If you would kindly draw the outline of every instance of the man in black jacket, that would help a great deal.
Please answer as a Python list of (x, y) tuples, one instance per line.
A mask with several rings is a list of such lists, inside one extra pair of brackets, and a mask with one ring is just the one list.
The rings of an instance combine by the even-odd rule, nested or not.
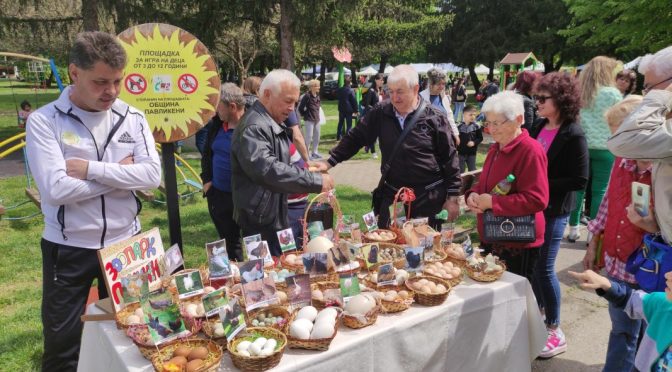
[[(341, 139), (343, 135), (348, 133), (351, 129), (352, 125), (353, 114), (358, 113), (357, 103), (353, 89), (351, 87), (351, 76), (346, 74), (344, 86), (339, 88), (337, 92), (339, 119), (337, 127), (337, 140)], [(346, 128), (344, 128), (344, 123), (345, 121)]]
[[(389, 226), (389, 207), (397, 190), (402, 187), (409, 187), (414, 190), (416, 197), (411, 209), (412, 217), (429, 217), (430, 223), (438, 228), (435, 216), (442, 208), (448, 210), (450, 220), (455, 219), (459, 212), (458, 198), (461, 181), (457, 153), (446, 116), (440, 113), (428, 104), (418, 114), (417, 123), (403, 141), (398, 152), (389, 165), (390, 169), (381, 190), (378, 190), (379, 199), (374, 201), (376, 207), (374, 212), (379, 216), (379, 226)], [(394, 147), (404, 128), (405, 122), (411, 118), (419, 107), (422, 100), (418, 95), (419, 85), (417, 72), (410, 65), (400, 65), (395, 68), (388, 78), (388, 85), (391, 96), (390, 101), (374, 107), (352, 131), (344, 136), (339, 144), (331, 150), (328, 164), (323, 164), (323, 168), (329, 168), (352, 157), (362, 147), (379, 138), (383, 168), (389, 160)]]
[(330, 175), (317, 173), (291, 166), (290, 161), (289, 145), (292, 140), (291, 131), (283, 123), (294, 109), (299, 97), (300, 81), (292, 72), (278, 69), (269, 73), (261, 83), (259, 100), (246, 112), (234, 133), (231, 152), (232, 180), (232, 189), (234, 208), (234, 218), (241, 228), (243, 236), (259, 234), (268, 242), (272, 255), (279, 256), (281, 252), (276, 232), (289, 227), (287, 212), (287, 193), (297, 193), (324, 192), (333, 188), (334, 182)]

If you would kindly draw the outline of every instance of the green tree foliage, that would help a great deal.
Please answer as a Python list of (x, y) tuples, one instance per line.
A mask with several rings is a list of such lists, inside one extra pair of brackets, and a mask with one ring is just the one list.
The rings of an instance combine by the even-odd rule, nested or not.
[(633, 58), (640, 54), (653, 52), (672, 44), (672, 6), (669, 0), (608, 0), (604, 1), (580, 0), (565, 0), (572, 16), (572, 20), (568, 27), (559, 33), (568, 38), (569, 42), (575, 44), (582, 43), (585, 47), (608, 51), (613, 50), (615, 55), (622, 58)]

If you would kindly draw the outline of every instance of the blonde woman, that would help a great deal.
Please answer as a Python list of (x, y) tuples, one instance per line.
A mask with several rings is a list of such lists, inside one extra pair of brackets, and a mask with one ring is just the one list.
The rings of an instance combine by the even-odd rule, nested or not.
[[(582, 107), (580, 113), (580, 121), (586, 135), (589, 153), (589, 167), (590, 171), (586, 202), (586, 214), (590, 219), (594, 219), (608, 184), (610, 171), (614, 161), (614, 157), (606, 147), (606, 142), (611, 134), (604, 116), (605, 112), (611, 107), (622, 100), (622, 94), (616, 87), (616, 74), (622, 70), (621, 63), (613, 58), (598, 56), (589, 61), (579, 76), (581, 87), (581, 99)], [(579, 224), (584, 196), (584, 191), (577, 192), (577, 201), (575, 210), (571, 214), (569, 223), (570, 231), (568, 239), (571, 243), (579, 238)]]

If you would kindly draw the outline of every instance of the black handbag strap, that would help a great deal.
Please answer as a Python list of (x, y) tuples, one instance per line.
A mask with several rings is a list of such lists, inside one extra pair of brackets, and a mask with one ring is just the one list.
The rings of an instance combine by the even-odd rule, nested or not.
[(379, 188), (383, 186), (386, 178), (391, 167), (392, 160), (394, 159), (398, 152), (404, 140), (411, 131), (413, 130), (422, 111), (424, 111), (426, 107), (426, 102), (422, 98), (418, 107), (413, 114), (404, 124), (404, 128), (401, 134), (397, 140), (387, 161), (383, 164), (382, 169), (382, 174), (379, 182), (378, 187)]

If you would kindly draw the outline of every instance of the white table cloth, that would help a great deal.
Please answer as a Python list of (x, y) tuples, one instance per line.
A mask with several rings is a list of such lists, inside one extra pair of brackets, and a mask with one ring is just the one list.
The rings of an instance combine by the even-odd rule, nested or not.
[[(531, 371), (531, 364), (544, 346), (547, 335), (530, 286), (525, 278), (506, 272), (499, 281), (492, 283), (478, 283), (468, 278), (454, 289), (444, 304), (433, 307), (414, 305), (408, 310), (398, 314), (380, 315), (374, 325), (358, 330), (353, 330), (342, 326), (328, 351), (320, 352), (286, 348), (280, 364), (272, 371), (382, 371)], [(153, 371), (151, 363), (142, 357), (136, 346), (115, 325), (113, 321), (85, 322), (78, 371)], [(230, 358), (226, 353), (221, 362), (221, 371), (235, 371)], [(93, 304), (88, 307), (88, 313), (101, 313)]]

